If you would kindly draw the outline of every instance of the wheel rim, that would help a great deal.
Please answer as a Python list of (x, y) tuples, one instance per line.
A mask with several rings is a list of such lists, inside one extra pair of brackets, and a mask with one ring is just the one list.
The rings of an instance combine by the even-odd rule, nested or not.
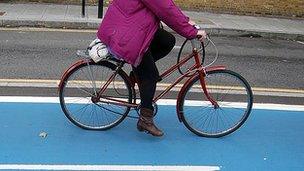
[[(238, 74), (229, 71), (223, 72), (211, 72), (206, 76), (207, 88), (209, 93), (214, 100), (218, 103), (219, 107), (213, 106), (207, 99), (201, 100), (196, 100), (205, 97), (203, 92), (199, 85), (199, 81), (197, 78), (189, 88), (188, 92), (185, 96), (183, 104), (183, 110), (185, 123), (188, 128), (193, 132), (197, 134), (202, 136), (213, 137), (218, 137), (226, 135), (236, 130), (244, 123), (248, 116), (251, 110), (252, 102), (252, 94), (247, 82), (243, 82), (242, 77), (240, 80)], [(193, 97), (189, 91), (196, 94), (197, 97)]]
[[(64, 87), (61, 93), (61, 97), (62, 107), (64, 112), (68, 119), (78, 126), (87, 129), (95, 129), (99, 130), (108, 129), (116, 125), (122, 121), (125, 117), (129, 111), (129, 108), (125, 106), (119, 106), (98, 102), (97, 103), (96, 97), (99, 90), (105, 82), (104, 80), (109, 78), (112, 73), (113, 75), (113, 69), (104, 66), (98, 65), (83, 65), (75, 70), (67, 79), (64, 84)], [(126, 102), (130, 102), (131, 100), (129, 96), (130, 90), (126, 83), (119, 73), (117, 74), (114, 80), (110, 83), (109, 88), (105, 91), (103, 95), (122, 99)]]

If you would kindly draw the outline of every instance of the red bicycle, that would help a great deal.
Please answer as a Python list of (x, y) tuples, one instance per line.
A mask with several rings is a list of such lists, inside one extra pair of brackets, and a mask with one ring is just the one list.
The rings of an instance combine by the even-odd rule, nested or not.
[[(177, 64), (170, 67), (165, 72), (161, 74), (161, 78), (166, 78), (177, 70), (182, 74), (177, 79), (154, 98), (155, 115), (157, 111), (157, 101), (183, 80), (187, 79), (181, 88), (176, 101), (176, 108), (178, 119), (191, 131), (197, 135), (207, 137), (220, 137), (231, 133), (238, 129), (247, 119), (251, 111), (253, 100), (253, 96), (251, 88), (247, 81), (239, 74), (230, 70), (227, 70), (225, 66), (211, 66), (216, 59), (209, 65), (203, 65), (205, 58), (205, 45), (195, 40), (186, 40), (183, 44), (179, 53)], [(75, 63), (66, 70), (63, 75), (59, 84), (59, 95), (61, 107), (66, 117), (74, 124), (82, 128), (92, 130), (106, 130), (115, 127), (127, 117), (130, 110), (133, 109), (138, 110), (140, 104), (135, 89), (136, 84), (133, 78), (127, 75), (123, 68), (126, 62), (110, 57), (97, 63), (93, 62), (83, 51), (78, 51), (78, 55), (84, 58)], [(182, 57), (183, 50), (189, 45), (190, 41), (192, 52)], [(212, 41), (208, 38), (209, 42), (216, 47)], [(182, 70), (182, 66), (190, 66), (185, 68)], [(191, 60), (194, 61), (189, 65)]]

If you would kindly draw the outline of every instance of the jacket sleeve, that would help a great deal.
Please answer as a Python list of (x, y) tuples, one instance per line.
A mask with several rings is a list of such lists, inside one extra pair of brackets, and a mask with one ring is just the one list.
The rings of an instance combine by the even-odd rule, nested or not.
[(158, 18), (175, 31), (182, 36), (188, 38), (188, 39), (192, 39), (196, 37), (197, 31), (193, 26), (188, 23), (189, 22), (189, 18), (184, 15), (180, 9), (176, 6), (172, 0), (141, 0), (143, 4), (153, 12)]

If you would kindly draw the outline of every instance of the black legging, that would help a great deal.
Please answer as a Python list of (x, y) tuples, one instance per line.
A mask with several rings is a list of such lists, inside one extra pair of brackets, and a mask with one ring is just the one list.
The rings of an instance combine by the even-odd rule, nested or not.
[(167, 55), (173, 48), (175, 44), (175, 37), (170, 33), (160, 28), (156, 32), (147, 52), (145, 53), (141, 62), (137, 67), (133, 67), (133, 70), (139, 82), (138, 84), (140, 93), (141, 103), (141, 107), (146, 108), (153, 110), (152, 102), (156, 89), (156, 84), (159, 79), (159, 73), (157, 68), (155, 62), (160, 59)]

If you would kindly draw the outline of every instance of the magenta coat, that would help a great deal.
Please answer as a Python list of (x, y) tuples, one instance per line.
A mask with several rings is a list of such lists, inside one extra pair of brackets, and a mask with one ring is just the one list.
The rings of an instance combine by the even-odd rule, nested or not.
[(162, 21), (179, 34), (184, 37), (191, 39), (196, 37), (197, 30), (189, 24), (189, 18), (185, 16), (172, 0), (114, 0), (108, 9), (100, 25), (97, 35), (100, 40), (108, 46), (110, 52), (136, 67), (141, 61), (142, 56), (147, 50), (157, 29), (158, 29), (160, 21)]

